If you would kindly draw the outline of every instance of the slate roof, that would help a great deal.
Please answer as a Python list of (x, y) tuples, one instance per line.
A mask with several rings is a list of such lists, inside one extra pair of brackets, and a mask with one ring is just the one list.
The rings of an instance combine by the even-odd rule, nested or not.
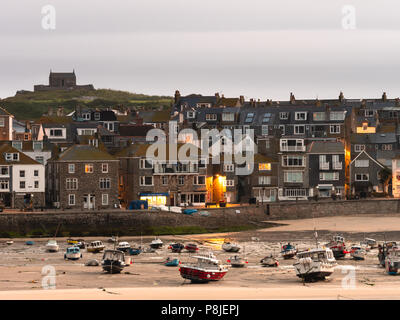
[[(7, 142), (7, 143), (0, 144), (0, 165), (4, 165), (17, 164), (21, 165), (26, 164), (40, 164), (40, 163), (34, 160), (20, 151), (14, 148)], [(6, 161), (5, 156), (6, 153), (19, 153), (19, 161)]]
[(120, 125), (118, 131), (119, 129), (119, 132), (120, 136), (124, 136), (141, 137), (145, 137), (147, 134), (147, 132), (155, 128), (151, 125)]
[(310, 153), (314, 154), (335, 153), (344, 153), (345, 151), (344, 145), (342, 142), (332, 141), (312, 141), (307, 147), (307, 152)]
[(115, 158), (106, 152), (94, 147), (90, 145), (74, 145), (69, 148), (59, 155), (59, 161), (86, 161), (105, 160), (103, 161), (112, 160), (116, 160)]

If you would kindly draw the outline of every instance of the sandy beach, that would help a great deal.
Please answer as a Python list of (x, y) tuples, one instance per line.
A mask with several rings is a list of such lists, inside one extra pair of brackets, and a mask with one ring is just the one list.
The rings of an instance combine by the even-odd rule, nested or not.
[[(390, 276), (378, 265), (377, 248), (369, 251), (365, 261), (353, 261), (348, 254), (344, 259), (338, 260), (338, 266), (330, 277), (324, 281), (304, 284), (296, 275), (293, 267), (294, 259), (286, 260), (279, 256), (280, 246), (288, 240), (300, 250), (312, 247), (315, 242), (313, 235), (314, 224), (318, 231), (320, 243), (328, 242), (336, 232), (345, 235), (347, 246), (357, 243), (365, 237), (372, 237), (379, 241), (388, 240), (400, 240), (400, 218), (396, 216), (375, 216), (367, 215), (285, 221), (278, 221), (279, 225), (266, 229), (226, 234), (211, 234), (176, 236), (161, 236), (165, 247), (153, 253), (143, 253), (137, 256), (132, 256), (133, 263), (120, 274), (109, 274), (103, 273), (101, 266), (89, 267), (84, 264), (93, 258), (101, 261), (102, 253), (92, 254), (83, 249), (83, 258), (76, 261), (67, 261), (63, 259), (67, 246), (66, 238), (57, 238), (61, 251), (54, 253), (46, 252), (45, 245), (48, 239), (32, 239), (36, 243), (30, 247), (24, 243), (29, 239), (14, 239), (14, 244), (8, 246), (5, 242), (9, 239), (0, 239), (0, 250), (2, 258), (0, 265), (0, 299), (180, 299), (355, 299), (399, 299), (400, 276)], [(242, 246), (242, 254), (249, 260), (248, 266), (244, 269), (230, 268), (223, 280), (204, 284), (193, 284), (181, 277), (177, 267), (167, 267), (162, 264), (166, 257), (179, 258), (182, 263), (192, 261), (191, 254), (184, 252), (177, 254), (167, 250), (168, 243), (175, 241), (187, 243), (197, 241), (201, 252), (212, 251), (224, 263), (233, 254), (225, 252), (220, 248), (224, 237), (232, 238)], [(260, 265), (259, 260), (271, 252), (277, 255), (280, 263), (279, 268), (267, 268)], [(48, 274), (42, 274), (43, 266), (53, 266), (55, 271), (55, 289), (43, 289)], [(355, 266), (355, 280), (354, 287), (343, 287), (342, 283), (348, 272), (342, 272), (348, 266)], [(125, 237), (118, 240), (140, 244), (141, 237)], [(85, 241), (101, 239), (109, 249), (113, 244), (107, 243), (107, 237), (93, 238), (85, 239)], [(143, 237), (143, 244), (149, 244), (151, 237)]]

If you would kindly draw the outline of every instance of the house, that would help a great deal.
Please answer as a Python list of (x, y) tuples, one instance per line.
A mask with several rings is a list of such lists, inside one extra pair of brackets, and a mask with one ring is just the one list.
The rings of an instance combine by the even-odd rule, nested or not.
[(46, 165), (48, 160), (50, 159), (52, 155), (53, 145), (48, 141), (12, 141), (11, 144), (14, 148), (22, 152), (28, 156), (41, 164)]
[(9, 141), (13, 139), (13, 122), (14, 116), (11, 114), (5, 109), (1, 107), (0, 108), (0, 141)]
[(57, 156), (53, 154), (53, 158), (47, 162), (46, 179), (46, 184), (47, 202), (55, 207), (83, 209), (107, 209), (114, 208), (119, 206), (118, 191), (118, 160), (106, 152), (91, 145), (83, 145), (75, 144)]
[(45, 203), (45, 169), (44, 165), (32, 159), (19, 150), (13, 147), (8, 143), (4, 143), (0, 145), (0, 197), (1, 201), (5, 207), (16, 208), (20, 209), (31, 206), (35, 208), (40, 207), (44, 207)]
[(345, 185), (346, 181), (345, 172), (345, 150), (343, 142), (327, 141), (313, 141), (307, 148), (308, 165), (310, 169), (309, 178), (310, 196), (314, 195), (320, 198), (327, 198), (335, 195), (339, 197), (345, 197)]

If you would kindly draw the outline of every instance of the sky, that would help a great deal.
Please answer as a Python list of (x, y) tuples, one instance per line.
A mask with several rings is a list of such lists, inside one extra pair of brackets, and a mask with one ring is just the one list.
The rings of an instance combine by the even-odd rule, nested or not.
[[(66, 0), (0, 0), (0, 98), (11, 96), (18, 90), (33, 90), (33, 84), (48, 84), (48, 71), (67, 72), (75, 69), (78, 84), (92, 84), (97, 88), (108, 88), (139, 93), (172, 96), (177, 89), (184, 95), (195, 93), (212, 96), (217, 92), (226, 96), (260, 99), (288, 100), (291, 91), (297, 99), (336, 98), (342, 90), (346, 98), (379, 98), (385, 90), (390, 99), (400, 96), (399, 76), (400, 66), (400, 2), (395, 0), (334, 0), (282, 0), (278, 1), (260, 0)], [(54, 8), (55, 16), (41, 10), (48, 5)]]

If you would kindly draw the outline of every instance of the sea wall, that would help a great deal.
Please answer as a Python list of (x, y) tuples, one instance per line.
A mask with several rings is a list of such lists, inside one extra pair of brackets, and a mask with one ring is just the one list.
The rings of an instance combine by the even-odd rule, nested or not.
[(392, 199), (382, 199), (380, 200), (337, 201), (317, 202), (313, 201), (284, 203), (272, 203), (268, 205), (251, 205), (236, 207), (207, 209), (209, 216), (193, 215), (187, 215), (167, 212), (115, 210), (101, 211), (79, 211), (61, 210), (49, 212), (7, 213), (0, 213), (0, 237), (17, 236), (53, 236), (58, 227), (58, 235), (67, 236), (121, 235), (136, 235), (213, 232), (236, 231), (254, 228), (261, 228), (271, 226), (264, 221), (271, 220), (293, 219), (332, 216), (366, 214), (400, 214), (400, 200)]

